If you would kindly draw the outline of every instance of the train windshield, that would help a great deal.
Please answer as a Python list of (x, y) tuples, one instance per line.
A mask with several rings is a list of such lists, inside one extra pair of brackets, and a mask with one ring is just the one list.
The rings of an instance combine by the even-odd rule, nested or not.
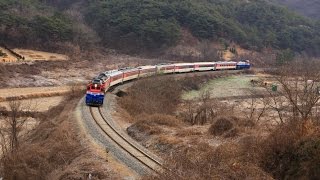
[(95, 84), (100, 84), (101, 82), (101, 80), (97, 79), (96, 79), (91, 82)]

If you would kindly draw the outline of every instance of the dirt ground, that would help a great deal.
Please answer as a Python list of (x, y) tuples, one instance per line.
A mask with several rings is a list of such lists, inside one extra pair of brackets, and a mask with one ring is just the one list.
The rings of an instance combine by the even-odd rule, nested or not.
[(71, 88), (70, 86), (59, 86), (55, 87), (39, 87), (19, 88), (12, 88), (0, 89), (0, 102), (3, 101), (7, 100), (8, 98), (12, 98), (14, 97), (20, 99), (27, 99), (43, 97), (60, 96), (69, 92)]
[(16, 52), (25, 58), (24, 60), (27, 61), (35, 61), (39, 60), (46, 61), (63, 60), (68, 60), (69, 58), (68, 56), (61, 54), (47, 52), (39, 51), (24, 49), (14, 49), (12, 50)]
[[(33, 111), (38, 112), (45, 112), (49, 110), (51, 108), (58, 105), (62, 101), (64, 97), (62, 96), (56, 96), (54, 97), (37, 98), (31, 99), (21, 100), (21, 103), (24, 104), (29, 104), (31, 107)], [(5, 102), (0, 102), (0, 107), (4, 107), (7, 109), (5, 110), (9, 110), (9, 106), (8, 102), (4, 101)]]

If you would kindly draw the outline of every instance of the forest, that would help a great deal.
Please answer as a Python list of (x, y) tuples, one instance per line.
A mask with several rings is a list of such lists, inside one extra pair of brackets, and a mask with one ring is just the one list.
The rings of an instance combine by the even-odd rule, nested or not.
[(278, 3), (282, 5), (288, 6), (288, 8), (296, 11), (308, 17), (316, 19), (320, 19), (320, 11), (319, 13), (320, 5), (320, 0), (310, 0), (306, 1), (302, 0), (273, 0), (273, 2)]
[(95, 1), (91, 2), (87, 15), (87, 20), (92, 26), (101, 36), (105, 43), (118, 47), (122, 47), (124, 43), (134, 44), (136, 46), (148, 48), (153, 48), (171, 46), (176, 43), (179, 38), (181, 28), (186, 28), (190, 30), (194, 36), (200, 39), (210, 39), (217, 40), (221, 38), (239, 43), (246, 48), (260, 50), (265, 47), (270, 47), (284, 49), (290, 48), (295, 51), (301, 52), (306, 51), (313, 53), (320, 47), (320, 43), (319, 24), (280, 7), (261, 1), (255, 1), (248, 3), (236, 0), (220, 1), (208, 1), (182, 0), (172, 1), (162, 0), (158, 1), (152, 0), (110, 0), (106, 1)]
[[(185, 29), (191, 32), (193, 36), (200, 40), (208, 40), (224, 42), (234, 42), (247, 49), (260, 51), (264, 48), (289, 49), (299, 53), (307, 53), (311, 55), (319, 55), (320, 43), (320, 22), (297, 14), (283, 7), (261, 0), (248, 2), (240, 0), (199, 0), (178, 0), (174, 1), (162, 0), (109, 0), (89, 1), (81, 0), (71, 1), (49, 0), (30, 0), (26, 1), (10, 0), (0, 0), (0, 43), (9, 44), (16, 46), (24, 46), (47, 43), (70, 42), (74, 44), (88, 44), (90, 38), (75, 40), (74, 37), (85, 37), (75, 27), (82, 23), (91, 30), (85, 35), (92, 38), (96, 33), (98, 37), (94, 45), (120, 50), (131, 48), (134, 53), (167, 48), (176, 45), (181, 38), (181, 30)], [(75, 21), (68, 12), (74, 5), (78, 4), (78, 10), (84, 18), (84, 22)]]
[(0, 21), (1, 25), (0, 34), (0, 42), (3, 44), (11, 44), (19, 46), (31, 46), (36, 43), (46, 43), (51, 41), (56, 42), (63, 41), (67, 41), (71, 40), (73, 35), (72, 28), (72, 23), (66, 16), (59, 12), (34, 0), (25, 1), (11, 0), (0, 0)]

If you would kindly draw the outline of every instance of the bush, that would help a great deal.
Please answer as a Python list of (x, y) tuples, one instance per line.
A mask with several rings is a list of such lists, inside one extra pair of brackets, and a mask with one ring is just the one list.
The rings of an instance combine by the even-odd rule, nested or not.
[(261, 158), (261, 166), (268, 172), (272, 173), (276, 179), (318, 179), (320, 172), (320, 135), (317, 131), (316, 134), (305, 135), (301, 134), (300, 125), (293, 124), (287, 124), (278, 128), (265, 140), (261, 143), (261, 147), (262, 151), (260, 156)]
[(216, 136), (220, 136), (234, 128), (234, 125), (233, 120), (227, 117), (218, 117), (213, 123), (210, 127), (209, 129), (209, 133), (212, 135)]
[(197, 144), (193, 144), (192, 146), (183, 148), (168, 155), (166, 159), (167, 160), (165, 166), (171, 171), (163, 171), (158, 176), (146, 177), (142, 178), (146, 180), (151, 180), (171, 179), (175, 180), (186, 179), (194, 180), (217, 179), (273, 179), (259, 167), (256, 165), (240, 158), (245, 153), (243, 153), (243, 149), (235, 144), (227, 143), (216, 148), (211, 147), (208, 144), (201, 143)]
[(136, 121), (134, 124), (127, 128), (127, 131), (130, 136), (139, 141), (142, 141), (146, 139), (151, 135), (159, 134), (163, 131), (162, 130), (159, 126), (177, 127), (182, 123), (176, 118), (174, 116), (161, 114), (154, 114), (150, 115), (146, 114), (141, 114), (140, 116), (136, 117), (135, 121)]
[(169, 77), (155, 77), (157, 78), (144, 79), (137, 81), (130, 89), (127, 96), (120, 98), (120, 105), (125, 109), (132, 115), (135, 116), (139, 115), (143, 113), (150, 114), (154, 114), (158, 113), (163, 114), (173, 114), (175, 111), (178, 104), (180, 100), (181, 92), (181, 87), (179, 86), (177, 81)]

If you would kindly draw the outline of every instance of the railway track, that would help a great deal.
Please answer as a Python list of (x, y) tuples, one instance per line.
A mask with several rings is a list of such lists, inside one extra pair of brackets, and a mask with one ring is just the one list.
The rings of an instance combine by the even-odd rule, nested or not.
[(94, 120), (96, 125), (103, 131), (103, 133), (109, 137), (111, 141), (115, 143), (118, 147), (119, 148), (126, 152), (126, 153), (137, 161), (143, 166), (149, 170), (153, 172), (157, 173), (162, 170), (163, 170), (162, 163), (152, 157), (138, 147), (132, 143), (125, 137), (109, 122), (108, 118), (106, 118), (102, 112), (100, 107), (89, 107), (89, 110), (91, 115)]
[[(86, 125), (88, 129), (90, 134), (100, 143), (110, 151), (116, 158), (141, 175), (148, 173), (155, 173), (159, 174), (159, 172), (167, 171), (171, 172), (171, 170), (163, 166), (161, 160), (149, 154), (152, 154), (142, 147), (136, 144), (136, 142), (128, 137), (119, 128), (112, 119), (108, 112), (104, 112), (104, 109), (101, 107), (92, 107), (84, 105), (82, 110), (83, 114), (83, 118)], [(192, 74), (188, 73), (177, 74), (173, 75), (177, 78), (180, 78), (197, 75), (207, 75), (209, 72), (197, 72)], [(225, 72), (227, 71), (215, 71), (211, 74), (221, 75), (228, 74), (236, 74), (242, 71), (235, 70), (237, 71)], [(122, 85), (113, 87), (109, 92), (118, 90), (119, 88), (130, 84), (129, 82)], [(110, 107), (110, 104), (105, 102), (104, 106), (108, 106), (108, 110), (112, 109), (112, 104)], [(113, 101), (109, 99), (108, 102)], [(176, 176), (180, 176), (177, 173)], [(111, 94), (115, 94), (114, 92)]]

